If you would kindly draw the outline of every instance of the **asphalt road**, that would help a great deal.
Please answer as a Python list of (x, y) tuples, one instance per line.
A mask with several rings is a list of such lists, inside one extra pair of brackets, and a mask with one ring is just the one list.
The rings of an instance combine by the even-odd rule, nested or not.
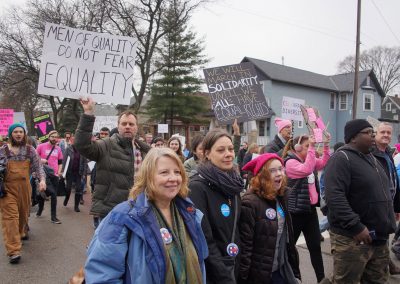
[[(9, 264), (5, 251), (1, 234), (0, 235), (0, 284), (50, 284), (67, 283), (68, 279), (84, 264), (86, 247), (90, 241), (93, 232), (92, 217), (88, 214), (90, 201), (90, 194), (84, 194), (85, 204), (80, 206), (81, 212), (76, 214), (73, 209), (73, 196), (66, 208), (62, 204), (63, 198), (59, 196), (58, 203), (58, 217), (63, 223), (59, 225), (50, 223), (50, 202), (46, 202), (44, 211), (41, 218), (36, 218), (35, 214), (37, 207), (32, 208), (30, 220), (30, 239), (24, 242), (21, 262), (17, 265), (13, 265)], [(308, 251), (301, 238), (298, 245), (303, 283), (308, 284), (312, 284), (316, 283), (315, 275), (310, 260)], [(333, 262), (330, 253), (330, 245), (329, 238), (325, 238), (325, 240), (322, 244), (323, 256), (325, 271), (327, 276), (331, 275)], [(400, 276), (391, 276), (389, 283), (400, 283)], [(398, 265), (400, 265), (400, 261), (395, 260)], [(324, 235), (329, 236), (326, 232)]]

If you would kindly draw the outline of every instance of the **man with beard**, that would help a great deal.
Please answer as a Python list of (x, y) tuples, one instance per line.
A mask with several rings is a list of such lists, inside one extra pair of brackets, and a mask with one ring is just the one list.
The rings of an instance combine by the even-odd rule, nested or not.
[[(389, 179), (390, 183), (389, 183), (391, 195), (393, 197), (400, 197), (400, 193), (396, 196), (395, 193), (400, 191), (398, 178), (396, 169), (393, 158), (391, 152), (390, 145), (392, 138), (392, 125), (386, 122), (381, 122), (376, 129), (375, 143), (376, 145), (372, 153), (379, 162), (384, 169)], [(389, 270), (390, 274), (395, 275), (400, 274), (400, 268), (396, 266), (394, 262), (390, 260), (389, 265)], [(399, 210), (399, 208), (395, 208), (395, 211)]]
[(62, 174), (62, 165), (63, 157), (62, 152), (60, 147), (56, 145), (59, 137), (57, 130), (51, 130), (49, 134), (48, 142), (39, 145), (36, 150), (41, 159), (46, 175), (47, 188), (45, 194), (39, 196), (38, 199), (39, 207), (36, 216), (40, 217), (43, 211), (44, 205), (44, 195), (50, 196), (51, 200), (51, 222), (55, 224), (61, 224), (61, 221), (57, 217), (56, 211), (57, 205), (57, 190), (59, 178)]
[(118, 118), (118, 132), (109, 137), (93, 141), (91, 139), (95, 119), (94, 112), (95, 103), (91, 97), (86, 100), (81, 100), (84, 112), (81, 116), (78, 127), (75, 133), (75, 140), (74, 144), (77, 150), (85, 157), (91, 161), (96, 161), (96, 173), (95, 190), (93, 195), (92, 206), (90, 213), (96, 217), (103, 218), (111, 211), (113, 207), (127, 199), (130, 190), (134, 182), (134, 178), (140, 167), (143, 158), (150, 148), (146, 143), (142, 142), (135, 138), (138, 128), (136, 115), (130, 111), (126, 111), (120, 114)]
[(384, 169), (371, 152), (375, 143), (375, 133), (369, 123), (363, 119), (356, 119), (346, 123), (344, 136), (346, 145), (340, 148), (329, 160), (325, 170), (325, 190), (328, 212), (328, 219), (330, 224), (331, 248), (334, 261), (334, 267), (332, 283), (386, 283), (388, 279), (389, 253), (388, 244), (389, 234), (393, 233), (396, 227), (394, 211), (394, 207), (398, 209), (399, 203), (394, 204), (390, 189), (390, 181)]
[(40, 181), (39, 186), (39, 190), (43, 192), (46, 188), (45, 175), (39, 158), (34, 148), (27, 144), (27, 137), (25, 129), (22, 124), (17, 123), (10, 126), (8, 130), (9, 143), (4, 145), (0, 149), (0, 159), (6, 167), (6, 171), (4, 179), (4, 188), (5, 196), (0, 199), (0, 204), (2, 223), (2, 227), (4, 243), (10, 263), (14, 264), (18, 263), (21, 257), (22, 240), (28, 240), (28, 219), (30, 210), (31, 194), (31, 188), (29, 180), (30, 175), (35, 172)]

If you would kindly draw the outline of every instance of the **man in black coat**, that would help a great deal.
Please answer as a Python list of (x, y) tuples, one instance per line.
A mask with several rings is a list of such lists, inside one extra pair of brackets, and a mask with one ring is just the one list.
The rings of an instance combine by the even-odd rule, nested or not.
[(292, 131), (292, 122), (289, 120), (279, 118), (275, 118), (274, 122), (278, 130), (278, 133), (270, 143), (263, 147), (260, 154), (265, 153), (276, 153), (280, 156), (282, 156), (283, 150), (288, 140), (290, 139)]
[(389, 253), (388, 243), (389, 235), (395, 231), (396, 226), (394, 208), (398, 209), (399, 202), (394, 200), (390, 190), (390, 181), (384, 169), (371, 152), (375, 142), (375, 133), (369, 123), (363, 119), (356, 119), (346, 123), (345, 130), (345, 146), (341, 147), (330, 159), (325, 169), (325, 189), (328, 212), (328, 219), (330, 224), (331, 246), (334, 260), (333, 283), (386, 283), (388, 279)]
[[(393, 130), (392, 125), (386, 122), (381, 122), (378, 126), (376, 130), (375, 142), (376, 146), (373, 152), (373, 154), (380, 163), (384, 169), (390, 181), (390, 185), (389, 190), (394, 198), (396, 191), (400, 190), (396, 168), (394, 164), (393, 158), (391, 152), (390, 145), (392, 138), (392, 134)], [(400, 274), (400, 268), (396, 266), (394, 262), (390, 260), (389, 265), (389, 270), (390, 274), (395, 275)]]

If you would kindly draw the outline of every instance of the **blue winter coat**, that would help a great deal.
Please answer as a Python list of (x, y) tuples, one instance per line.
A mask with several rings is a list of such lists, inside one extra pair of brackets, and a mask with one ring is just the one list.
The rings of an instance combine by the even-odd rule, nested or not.
[[(95, 233), (87, 252), (88, 257), (85, 266), (85, 279), (87, 284), (104, 283), (110, 284), (119, 283), (165, 283), (166, 263), (166, 256), (159, 226), (155, 216), (145, 195), (141, 193), (135, 201), (131, 200), (122, 203), (117, 206), (103, 219)], [(190, 199), (183, 199), (176, 196), (175, 203), (180, 213), (197, 252), (204, 283), (206, 278), (204, 260), (208, 255), (207, 244), (201, 226), (202, 212), (194, 208)]]

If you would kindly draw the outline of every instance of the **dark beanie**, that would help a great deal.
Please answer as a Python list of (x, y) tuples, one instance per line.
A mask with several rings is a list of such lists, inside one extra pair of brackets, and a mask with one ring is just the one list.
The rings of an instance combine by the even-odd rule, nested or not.
[(354, 137), (362, 130), (369, 127), (372, 128), (372, 126), (367, 120), (363, 119), (353, 119), (355, 120), (348, 121), (345, 126), (344, 133), (344, 139), (346, 144), (348, 144), (353, 137)]
[(26, 134), (26, 130), (23, 124), (19, 123), (15, 123), (11, 125), (10, 124), (8, 131), (8, 137), (11, 137), (12, 132), (16, 129), (14, 128), (18, 128), (18, 127), (22, 128), (25, 134)]

